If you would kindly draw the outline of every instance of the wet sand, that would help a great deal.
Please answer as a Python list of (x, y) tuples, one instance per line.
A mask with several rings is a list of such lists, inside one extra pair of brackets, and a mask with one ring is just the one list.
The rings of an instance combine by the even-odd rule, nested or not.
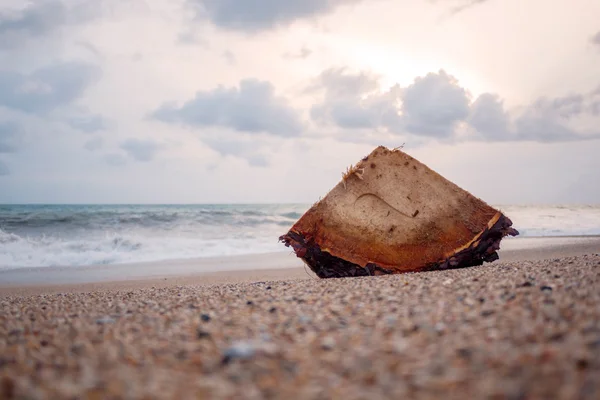
[(5, 285), (0, 295), (0, 398), (294, 398), (327, 399), (431, 398), (600, 399), (600, 260), (599, 247), (589, 243), (582, 247), (563, 246), (560, 257), (548, 249), (537, 253), (505, 252), (501, 261), (467, 269), (376, 277), (321, 280), (307, 277), (301, 268), (277, 269), (236, 273), (220, 273), (207, 280), (209, 274), (112, 282), (102, 281), (31, 287)]
[[(292, 252), (278, 252), (276, 253), (197, 259), (111, 265), (98, 265), (74, 267), (55, 267), (23, 268), (4, 271), (0, 270), (0, 295), (24, 295), (69, 292), (85, 292), (97, 290), (123, 290), (148, 287), (164, 287), (176, 285), (190, 285), (251, 282), (266, 280), (319, 279)], [(505, 239), (500, 250), (500, 261), (505, 262), (541, 260), (562, 257), (575, 256), (597, 251), (600, 247), (600, 236), (588, 236), (586, 237), (566, 237)]]

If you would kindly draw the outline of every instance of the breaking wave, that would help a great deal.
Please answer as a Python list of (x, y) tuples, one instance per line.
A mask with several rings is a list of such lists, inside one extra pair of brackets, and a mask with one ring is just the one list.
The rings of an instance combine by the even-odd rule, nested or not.
[[(266, 205), (173, 205), (155, 206), (133, 205), (112, 206), (96, 205), (0, 205), (0, 269), (40, 266), (74, 266), (139, 262), (287, 251), (277, 240), (310, 206), (305, 204), (291, 205)], [(547, 236), (600, 235), (600, 206), (500, 206), (499, 208), (511, 218), (521, 237)]]

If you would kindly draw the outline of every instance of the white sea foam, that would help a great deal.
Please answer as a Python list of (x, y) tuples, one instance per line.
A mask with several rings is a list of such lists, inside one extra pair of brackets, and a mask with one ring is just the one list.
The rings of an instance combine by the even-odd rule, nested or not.
[[(217, 205), (213, 206), (0, 206), (0, 269), (40, 266), (73, 266), (138, 262), (289, 251), (278, 240), (309, 206), (305, 205), (262, 205), (250, 206)], [(600, 235), (600, 207), (592, 206), (498, 206), (510, 218), (522, 237), (549, 236)]]
[(520, 232), (520, 236), (525, 237), (572, 236), (579, 236), (600, 235), (600, 206), (561, 205), (557, 206), (537, 206), (533, 205), (523, 206), (516, 206), (511, 205), (497, 207), (513, 221), (513, 226)]

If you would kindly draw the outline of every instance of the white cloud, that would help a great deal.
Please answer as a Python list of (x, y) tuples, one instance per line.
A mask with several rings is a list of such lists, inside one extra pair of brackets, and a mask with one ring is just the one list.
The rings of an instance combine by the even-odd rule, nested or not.
[(125, 150), (128, 154), (131, 157), (137, 161), (142, 162), (148, 162), (153, 160), (153, 159), (160, 150), (164, 148), (164, 145), (158, 143), (152, 140), (136, 139), (132, 138), (125, 141), (120, 145), (121, 149)]
[(153, 117), (166, 123), (179, 123), (195, 127), (227, 127), (242, 132), (264, 132), (284, 136), (294, 136), (299, 135), (303, 127), (298, 112), (288, 105), (288, 100), (282, 97), (276, 96), (274, 87), (271, 83), (254, 79), (245, 79), (240, 82), (239, 87), (228, 88), (221, 86), (209, 91), (198, 91), (193, 99), (186, 102), (181, 106), (170, 104), (165, 104), (152, 113)]
[(357, 3), (362, 0), (289, 0), (285, 1), (269, 0), (246, 0), (242, 2), (234, 0), (187, 0), (188, 4), (196, 10), (198, 20), (207, 19), (219, 27), (227, 29), (245, 32), (256, 32), (271, 29), (288, 24), (296, 20), (314, 17), (332, 12), (336, 7)]

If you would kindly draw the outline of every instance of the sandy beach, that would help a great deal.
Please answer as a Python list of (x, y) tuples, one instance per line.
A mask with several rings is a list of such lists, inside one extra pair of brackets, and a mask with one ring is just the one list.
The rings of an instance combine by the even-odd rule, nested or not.
[[(379, 277), (320, 280), (307, 273), (296, 258), (286, 253), (250, 257), (244, 266), (242, 258), (230, 258), (213, 271), (207, 268), (211, 260), (143, 265), (32, 269), (0, 272), (0, 398), (480, 398), (532, 398), (598, 399), (600, 390), (600, 238), (561, 238), (557, 239), (521, 239), (503, 242), (500, 261), (474, 268)], [(262, 268), (253, 268), (251, 263), (262, 260)]]

